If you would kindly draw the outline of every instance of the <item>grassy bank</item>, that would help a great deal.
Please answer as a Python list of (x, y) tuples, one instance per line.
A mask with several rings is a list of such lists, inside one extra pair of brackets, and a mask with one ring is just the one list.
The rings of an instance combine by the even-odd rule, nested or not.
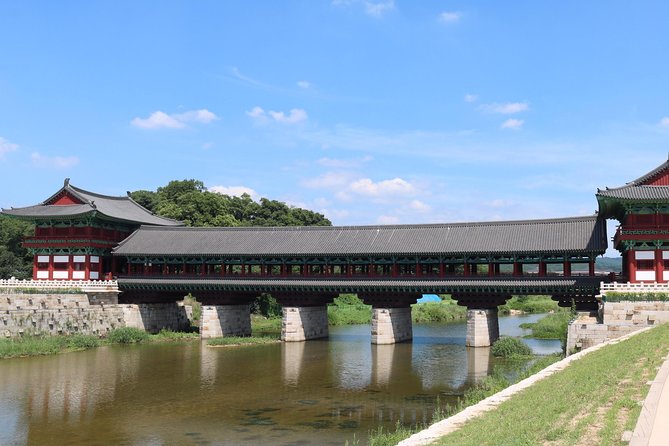
[(529, 314), (545, 313), (556, 312), (561, 310), (556, 301), (552, 300), (550, 296), (542, 295), (530, 295), (526, 296), (514, 296), (506, 302), (506, 304), (499, 306), (499, 314), (510, 314), (514, 310)]
[(563, 445), (586, 444), (609, 445), (621, 444), (620, 439), (624, 431), (633, 429), (642, 408), (638, 402), (644, 399), (648, 391), (647, 381), (653, 379), (659, 367), (669, 352), (669, 325), (663, 325), (623, 342), (605, 347), (572, 364), (568, 368), (541, 381), (502, 404), (495, 410), (469, 422), (459, 430), (443, 438), (435, 444), (482, 445), (523, 445), (556, 444)]
[(131, 328), (120, 328), (111, 331), (107, 338), (100, 338), (96, 336), (79, 334), (63, 336), (27, 336), (20, 338), (0, 339), (0, 358), (10, 358), (46, 355), (85, 350), (105, 345), (159, 342), (181, 342), (199, 340), (199, 333), (174, 332), (167, 330), (163, 330), (157, 334), (149, 334), (142, 330)]
[(231, 346), (254, 345), (259, 345), (264, 344), (275, 343), (280, 341), (279, 336), (264, 335), (264, 336), (236, 337), (224, 337), (211, 339), (207, 341), (207, 345), (215, 347), (220, 346)]

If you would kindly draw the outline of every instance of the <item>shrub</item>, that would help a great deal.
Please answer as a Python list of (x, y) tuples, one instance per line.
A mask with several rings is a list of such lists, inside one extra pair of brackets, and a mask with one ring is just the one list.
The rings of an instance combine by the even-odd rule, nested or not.
[(261, 315), (270, 318), (280, 317), (282, 314), (282, 307), (277, 301), (274, 297), (267, 293), (263, 293), (255, 298), (251, 305), (251, 313)]
[(508, 358), (513, 357), (532, 356), (532, 351), (521, 339), (510, 337), (502, 337), (494, 343), (491, 350), (493, 355), (499, 357), (504, 357)]
[(94, 336), (88, 335), (76, 334), (74, 335), (68, 336), (68, 343), (71, 348), (78, 349), (86, 349), (98, 347), (100, 343), (99, 339)]
[(140, 343), (145, 341), (149, 339), (149, 334), (143, 330), (137, 328), (131, 327), (124, 327), (112, 330), (109, 334), (108, 339), (110, 343), (128, 344), (135, 343)]

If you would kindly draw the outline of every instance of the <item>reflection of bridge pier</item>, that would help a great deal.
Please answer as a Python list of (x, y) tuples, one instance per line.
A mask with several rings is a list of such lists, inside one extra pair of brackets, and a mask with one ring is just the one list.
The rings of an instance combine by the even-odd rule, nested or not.
[(477, 348), (467, 347), (467, 380), (473, 384), (477, 384), (488, 375), (490, 362), (490, 347), (479, 347)]
[(303, 366), (304, 354), (306, 346), (306, 343), (302, 342), (286, 342), (282, 344), (282, 373), (284, 384), (290, 386), (297, 386), (299, 382), (301, 371)]

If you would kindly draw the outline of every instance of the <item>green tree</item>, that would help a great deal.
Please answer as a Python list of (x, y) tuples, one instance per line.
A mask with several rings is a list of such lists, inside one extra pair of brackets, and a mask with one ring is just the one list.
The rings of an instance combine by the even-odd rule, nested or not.
[(18, 279), (29, 279), (32, 275), (32, 256), (21, 244), (24, 237), (28, 237), (34, 233), (34, 225), (23, 221), (4, 216), (0, 216), (0, 278), (8, 278), (15, 277)]

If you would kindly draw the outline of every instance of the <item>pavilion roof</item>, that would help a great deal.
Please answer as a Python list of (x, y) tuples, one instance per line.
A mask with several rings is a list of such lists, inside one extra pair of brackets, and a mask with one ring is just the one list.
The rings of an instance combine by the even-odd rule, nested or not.
[(542, 253), (550, 252), (565, 253), (603, 253), (607, 246), (606, 228), (605, 221), (593, 216), (537, 220), (467, 223), (367, 226), (325, 227), (249, 227), (217, 228), (157, 227), (142, 226), (114, 249), (114, 254), (124, 256), (317, 256), (395, 255), (484, 254)]
[(640, 177), (620, 187), (612, 188), (598, 189), (596, 195), (600, 209), (599, 214), (606, 218), (612, 218), (622, 219), (624, 214), (624, 204), (628, 203), (655, 204), (669, 204), (669, 159), (663, 163)]
[[(2, 213), (7, 215), (25, 219), (40, 220), (74, 218), (89, 215), (97, 215), (107, 219), (144, 225), (181, 226), (182, 222), (158, 216), (152, 213), (137, 203), (128, 196), (109, 196), (91, 192), (72, 186), (67, 178), (62, 188), (42, 203), (26, 207), (6, 209), (2, 209)], [(58, 197), (64, 194), (73, 197), (81, 203), (58, 205), (51, 204)]]

